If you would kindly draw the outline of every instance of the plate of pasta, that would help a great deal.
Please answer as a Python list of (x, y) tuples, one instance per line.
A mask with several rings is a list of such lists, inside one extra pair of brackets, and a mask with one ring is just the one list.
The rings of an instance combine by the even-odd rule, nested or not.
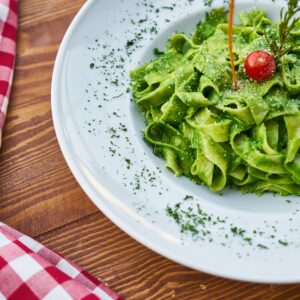
[(78, 182), (93, 202), (118, 226), (134, 238), (156, 252), (189, 267), (216, 275), (239, 280), (267, 283), (292, 283), (300, 281), (300, 268), (298, 256), (300, 244), (300, 201), (300, 26), (298, 1), (255, 1), (245, 0), (224, 2), (195, 0), (165, 1), (116, 0), (114, 4), (107, 0), (87, 1), (70, 26), (60, 47), (53, 74), (52, 89), (52, 113), (57, 137), (66, 161)]

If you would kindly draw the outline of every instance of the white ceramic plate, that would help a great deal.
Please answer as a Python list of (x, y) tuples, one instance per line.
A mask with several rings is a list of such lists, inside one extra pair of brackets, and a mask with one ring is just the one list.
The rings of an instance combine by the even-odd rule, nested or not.
[[(211, 193), (207, 188), (198, 186), (184, 178), (177, 178), (166, 169), (162, 160), (154, 156), (151, 150), (143, 141), (142, 132), (145, 126), (143, 117), (130, 100), (131, 96), (127, 89), (129, 85), (128, 71), (152, 58), (153, 48), (163, 48), (169, 36), (176, 31), (192, 32), (196, 24), (206, 14), (201, 0), (150, 0), (96, 0), (87, 2), (74, 20), (66, 34), (59, 51), (53, 76), (52, 95), (53, 118), (58, 139), (65, 158), (76, 179), (94, 203), (116, 224), (135, 239), (157, 252), (175, 261), (198, 270), (229, 278), (248, 281), (270, 283), (291, 283), (300, 281), (300, 262), (299, 258), (300, 234), (299, 201), (297, 197), (275, 197), (270, 194), (260, 197), (253, 195), (241, 195), (238, 191), (229, 190), (220, 195)], [(200, 232), (195, 235), (180, 231), (181, 227), (166, 212), (166, 206), (174, 208), (177, 203), (181, 203), (180, 211), (197, 210), (197, 204), (207, 214), (204, 226), (200, 224), (193, 228)], [(250, 9), (256, 6), (265, 9), (275, 20), (283, 3), (264, 0), (256, 2), (239, 0), (236, 9)], [(190, 222), (199, 222), (194, 218), (190, 217)]]

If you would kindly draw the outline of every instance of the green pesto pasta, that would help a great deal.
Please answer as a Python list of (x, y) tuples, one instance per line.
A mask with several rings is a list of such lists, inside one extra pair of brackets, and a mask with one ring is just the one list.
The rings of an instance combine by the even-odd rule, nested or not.
[(277, 30), (278, 24), (272, 22), (262, 10), (239, 13), (240, 23), (233, 28), (233, 42), (236, 70), (239, 83), (239, 91), (232, 90), (232, 77), (228, 47), (228, 33), (227, 14), (221, 7), (214, 10), (199, 23), (192, 37), (179, 33), (174, 35), (169, 39), (166, 51), (156, 59), (132, 71), (131, 75), (134, 101), (143, 111), (146, 119), (145, 140), (153, 147), (154, 153), (164, 159), (167, 167), (177, 176), (185, 175), (198, 184), (205, 184), (214, 192), (220, 192), (227, 186), (236, 187), (242, 192), (253, 192), (259, 194), (266, 192), (272, 192), (284, 195), (300, 195), (300, 23), (296, 25), (288, 42), (294, 47), (282, 57), (273, 77), (266, 82), (256, 82), (249, 80), (244, 71), (243, 64), (248, 53), (257, 50), (271, 51), (263, 33), (266, 28)]

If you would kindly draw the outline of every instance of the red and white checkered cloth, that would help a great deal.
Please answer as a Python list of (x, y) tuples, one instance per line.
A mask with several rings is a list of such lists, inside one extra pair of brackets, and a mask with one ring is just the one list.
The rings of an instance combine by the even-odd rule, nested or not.
[[(13, 300), (28, 300), (45, 299), (62, 300), (66, 299), (105, 300), (119, 300), (123, 299), (102, 283), (85, 271), (76, 266), (72, 262), (25, 235), (0, 222), (0, 300), (6, 299)], [(18, 19), (18, 0), (0, 0), (0, 147), (1, 141), (2, 131), (4, 124), (12, 82), (16, 50), (16, 43)]]
[(0, 146), (1, 144), (2, 131), (4, 124), (8, 103), (11, 87), (15, 59), (16, 47), (17, 26), (18, 22), (18, 4), (17, 0), (0, 0)]
[(36, 300), (40, 299), (49, 300), (79, 299), (86, 300), (122, 300), (123, 298), (119, 296), (106, 286), (88, 273), (75, 265), (70, 261), (59, 254), (54, 252), (36, 241), (4, 224), (0, 222), (0, 300), (4, 299), (15, 300)]

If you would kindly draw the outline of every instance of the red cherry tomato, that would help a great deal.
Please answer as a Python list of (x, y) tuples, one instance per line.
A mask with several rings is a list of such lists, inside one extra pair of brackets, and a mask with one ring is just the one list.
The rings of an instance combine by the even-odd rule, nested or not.
[(276, 63), (274, 57), (268, 53), (262, 50), (258, 50), (258, 51), (251, 52), (247, 57), (244, 64), (244, 68), (246, 73), (249, 77), (250, 78), (256, 81), (264, 81), (270, 79), (273, 75), (276, 69)]

